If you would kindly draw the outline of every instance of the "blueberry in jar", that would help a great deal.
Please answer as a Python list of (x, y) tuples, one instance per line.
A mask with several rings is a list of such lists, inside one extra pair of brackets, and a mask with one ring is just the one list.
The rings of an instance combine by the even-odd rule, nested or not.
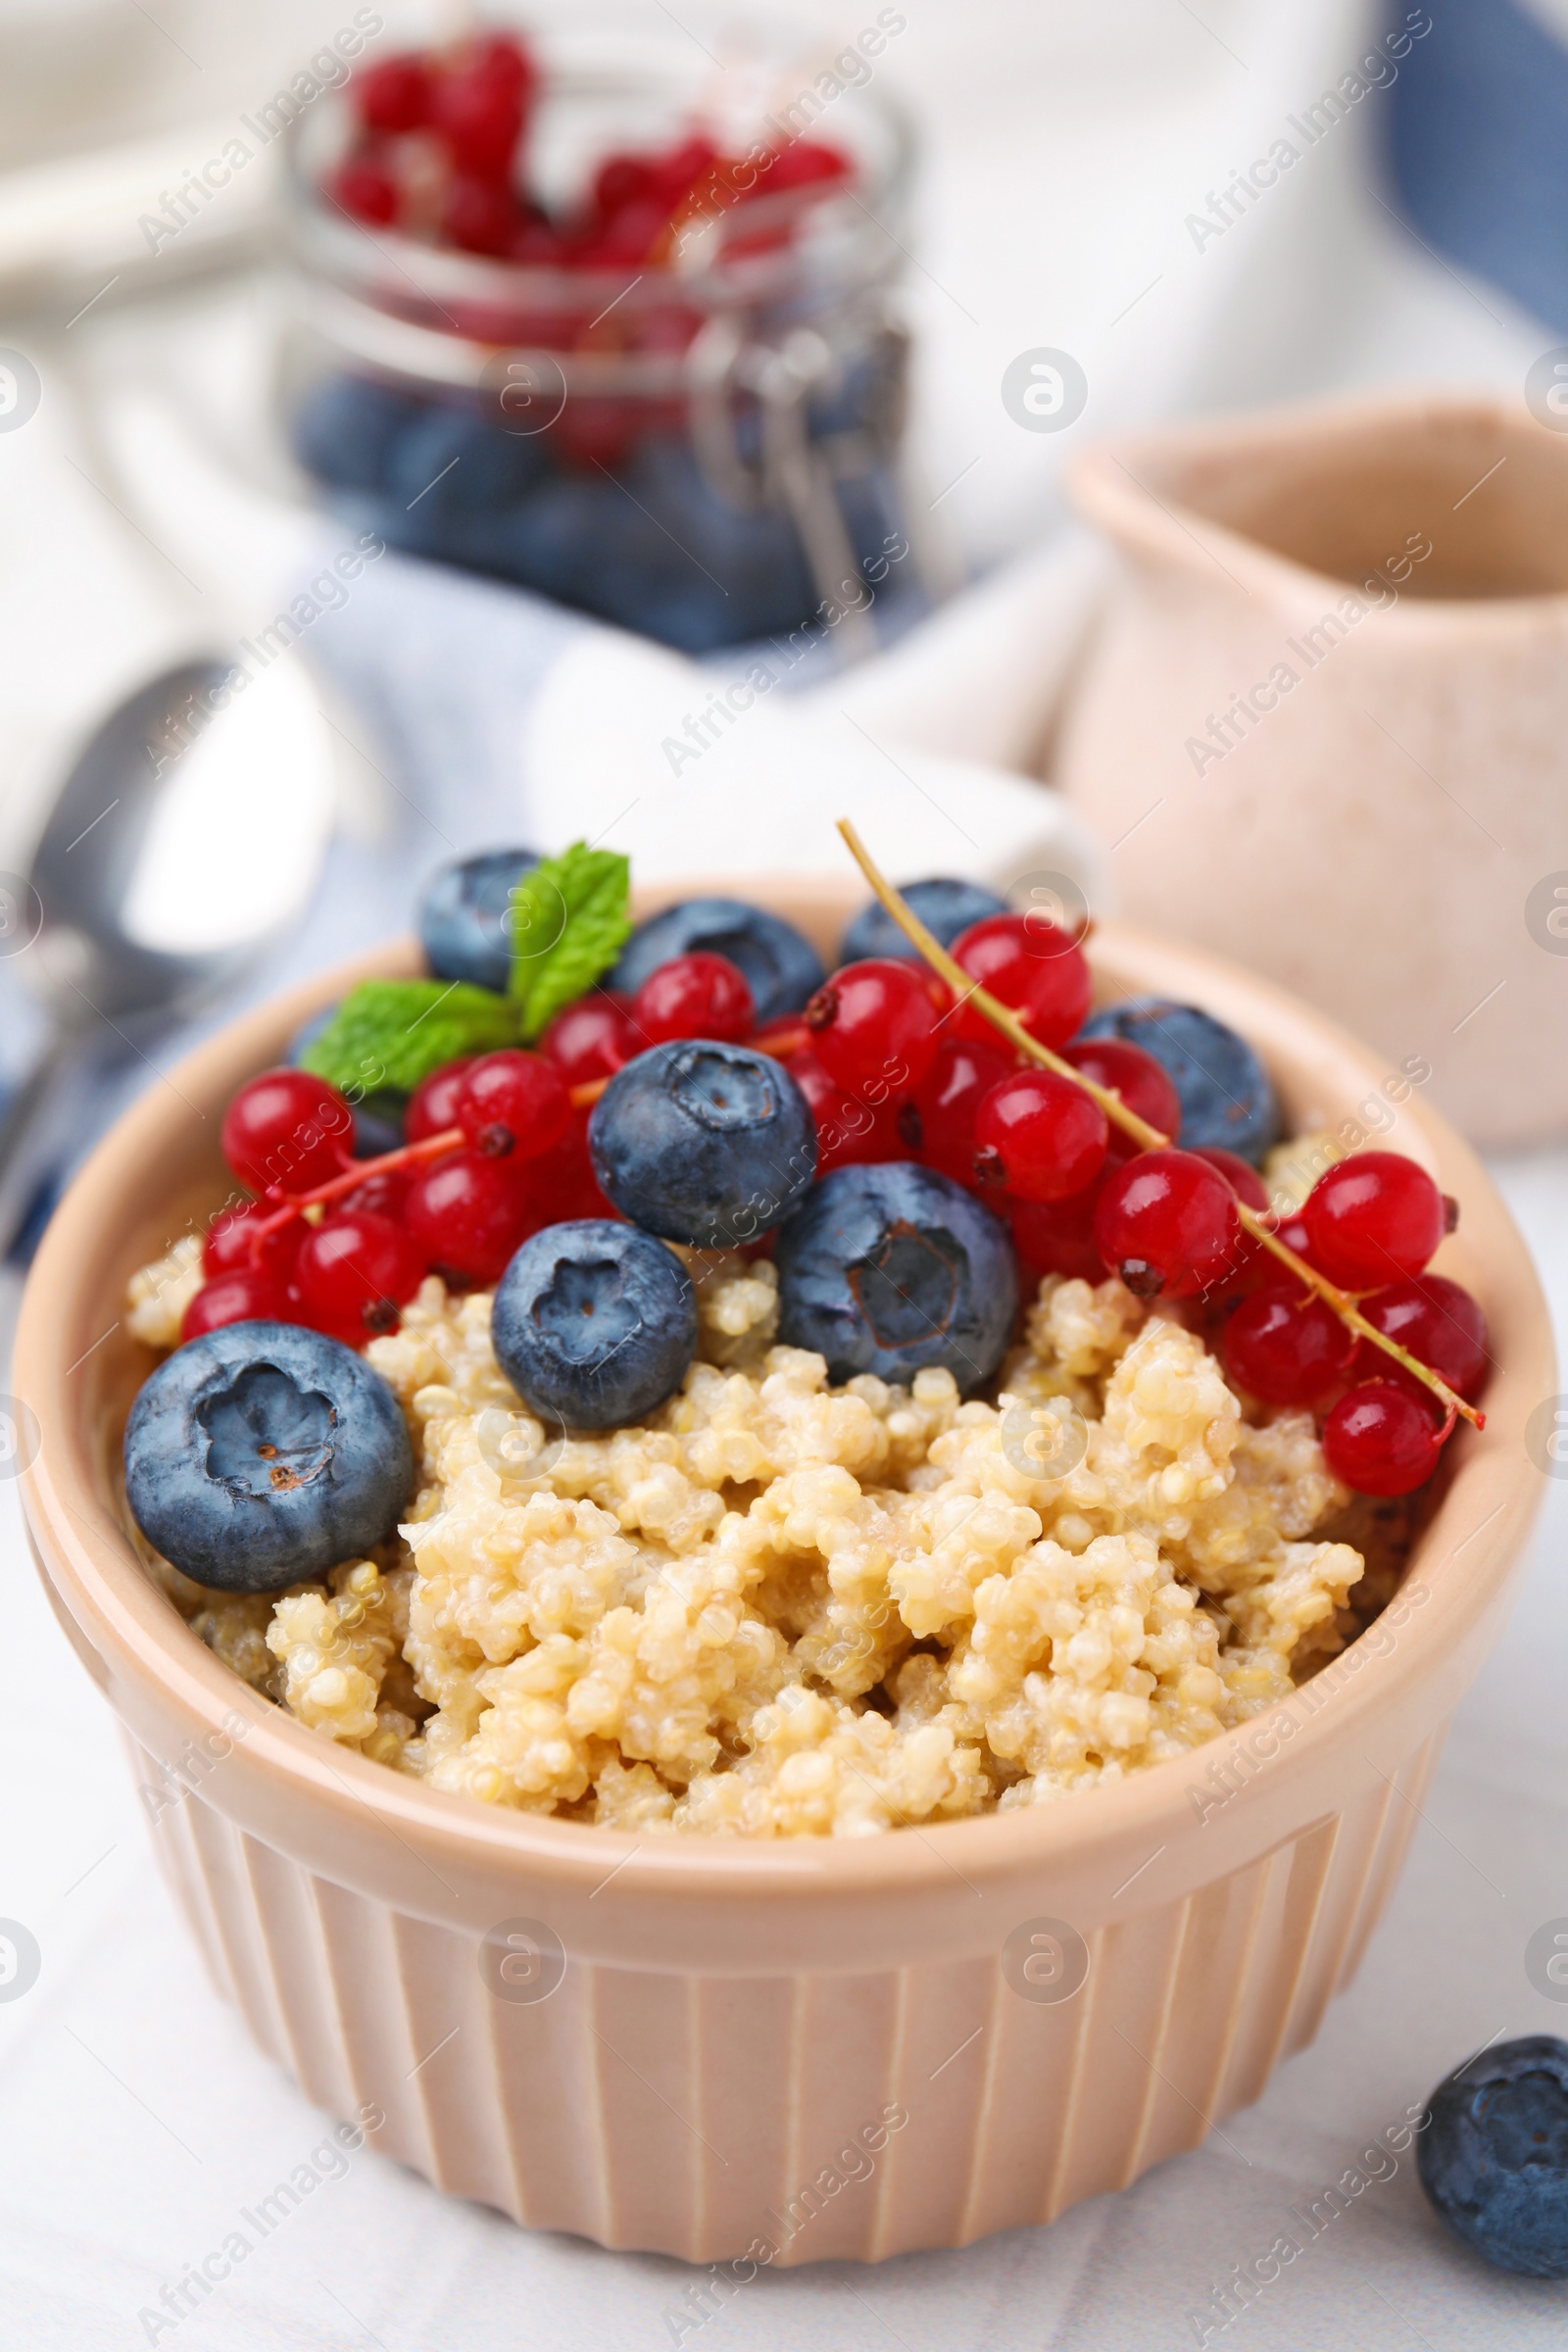
[(818, 598), (793, 517), (765, 506), (742, 508), (710, 485), (687, 439), (659, 438), (646, 440), (626, 470), (624, 497), (663, 527), (637, 566), (621, 568), (607, 584), (608, 615), (689, 653), (698, 654), (794, 628), (813, 614)]
[(614, 1075), (590, 1115), (588, 1137), (595, 1176), (608, 1199), (633, 1222), (664, 1239), (702, 1248), (734, 1248), (759, 1238), (786, 1216), (810, 1186), (818, 1158), (815, 1125), (806, 1099), (781, 1062), (751, 1048), (710, 1040), (677, 1040), (659, 1045), (637, 1056)]
[(1186, 1150), (1225, 1148), (1256, 1166), (1281, 1135), (1281, 1113), (1271, 1081), (1258, 1055), (1247, 1041), (1203, 1009), (1155, 998), (1133, 998), (1095, 1013), (1079, 1031), (1078, 1042), (1112, 1037), (1138, 1046), (1162, 1064), (1176, 1088), (1181, 1106), (1181, 1143)]
[(536, 852), (515, 848), (490, 851), (451, 862), (438, 870), (425, 890), (418, 911), (418, 933), (430, 971), (439, 978), (468, 983), (504, 994), (508, 987), (513, 957), (512, 894), (519, 879), (540, 862)]
[(624, 564), (635, 567), (641, 556), (656, 563), (658, 527), (636, 510), (613, 482), (597, 473), (587, 477), (557, 475), (509, 513), (497, 516), (487, 536), (486, 567), (523, 587), (567, 606), (603, 613), (604, 583)]
[(1495, 2045), (1446, 2079), (1431, 2096), (1430, 2121), (1419, 2142), (1418, 2168), (1425, 2192), (1445, 2223), (1489, 2262), (1504, 2270), (1540, 2278), (1568, 2277), (1568, 2042), (1538, 2034)]
[(679, 956), (702, 952), (724, 956), (742, 972), (752, 990), (757, 1025), (761, 1026), (786, 1013), (802, 1009), (826, 977), (820, 959), (804, 935), (780, 916), (738, 901), (721, 898), (701, 898), (684, 901), (654, 916), (633, 931), (605, 986), (631, 997), (657, 967)]
[(495, 1357), (526, 1405), (548, 1419), (583, 1429), (609, 1428), (637, 1420), (676, 1391), (695, 1355), (699, 1329), (695, 1294), (686, 1269), (670, 1250), (637, 1227), (608, 1219), (587, 1219), (549, 1226), (527, 1240), (510, 1262), (495, 1295), (491, 1327)]
[(498, 519), (518, 507), (546, 478), (548, 464), (539, 437), (516, 434), (476, 411), (436, 403), (403, 434), (392, 459), (389, 483), (396, 543), (414, 552), (487, 569)]
[(938, 1171), (906, 1160), (833, 1168), (779, 1232), (774, 1253), (780, 1288), (780, 1341), (824, 1355), (831, 1380), (842, 1383), (862, 1372), (906, 1385), (915, 1372), (930, 1365), (948, 1368), (964, 1394), (976, 1390), (994, 1373), (1012, 1335), (1018, 1296), (1016, 1263), (1006, 1227), (961, 1186)]
[(298, 1324), (248, 1320), (217, 1328), (179, 1348), (151, 1374), (131, 1407), (122, 1444), (127, 1500), (139, 1529), (172, 1565), (202, 1585), (236, 1592), (272, 1592), (366, 1553), (392, 1534), (414, 1486), (414, 1463), (405, 1420), (392, 1389), (354, 1349)]
[[(946, 948), (965, 931), (986, 917), (1007, 912), (1007, 901), (985, 886), (961, 878), (936, 877), (899, 886), (906, 906)], [(919, 952), (874, 897), (850, 923), (841, 945), (839, 960), (843, 964), (875, 958), (899, 957), (919, 962)]]
[(346, 373), (327, 377), (311, 389), (296, 412), (292, 423), (293, 446), (301, 464), (319, 481), (334, 489), (378, 492), (386, 487), (401, 440), (425, 416), (426, 404), (417, 396), (372, 379)]

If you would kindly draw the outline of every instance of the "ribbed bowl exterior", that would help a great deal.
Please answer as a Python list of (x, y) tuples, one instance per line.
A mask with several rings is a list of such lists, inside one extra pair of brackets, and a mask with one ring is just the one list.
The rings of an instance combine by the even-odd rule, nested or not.
[[(1259, 2095), (1278, 2057), (1303, 2046), (1358, 1958), (1396, 1875), (1443, 1730), (1504, 1623), (1522, 1544), (1544, 1486), (1526, 1438), (1556, 1387), (1547, 1316), (1526, 1252), (1484, 1170), (1408, 1081), (1299, 1004), (1213, 958), (1106, 923), (1092, 944), (1102, 998), (1144, 992), (1206, 1005), (1259, 1046), (1298, 1129), (1371, 1116), (1464, 1204), (1441, 1262), (1485, 1301), (1495, 1349), (1486, 1431), (1459, 1434), (1396, 1601), (1365, 1636), (1289, 1699), (1194, 1754), (1057, 1802), (873, 1838), (763, 1841), (623, 1835), (451, 1797), (313, 1736), (230, 1674), (151, 1585), (128, 1543), (117, 1464), (125, 1410), (151, 1360), (117, 1321), (128, 1275), (223, 1198), (217, 1116), (237, 1083), (274, 1059), (292, 1030), (366, 970), (416, 969), (411, 944), (320, 980), (223, 1031), (136, 1104), (76, 1179), (46, 1233), (24, 1304), (12, 1381), (39, 1435), (21, 1482), (30, 1540), (60, 1623), (127, 1733), (161, 1859), (218, 1982), (264, 2048), (329, 2113), (367, 2120), (372, 2144), (448, 2189), (536, 2226), (716, 2265), (732, 2286), (757, 2263), (885, 2257), (1050, 2219), (1077, 2200), (1125, 2184)], [(762, 896), (830, 952), (858, 894), (781, 881)]]
[[(216, 1982), (261, 2044), (328, 2113), (384, 2115), (371, 2143), (447, 2190), (497, 2207), (524, 2225), (705, 2263), (795, 2263), (840, 2257), (870, 2261), (1048, 2221), (1078, 2200), (1124, 2186), (1260, 2095), (1275, 2062), (1311, 2040), (1329, 1998), (1348, 1981), (1398, 1874), (1441, 1736), (1365, 1795), (1244, 1868), (1088, 1936), (1089, 1974), (1072, 1997), (1054, 2002), (1020, 1995), (995, 1956), (876, 1971), (746, 1977), (614, 1967), (571, 1958), (550, 1997), (526, 2004), (494, 1997), (474, 1938), (411, 1917), (316, 1875), (239, 1828), (196, 1793), (159, 1812), (156, 1848)], [(137, 1751), (145, 1784), (160, 1769)]]

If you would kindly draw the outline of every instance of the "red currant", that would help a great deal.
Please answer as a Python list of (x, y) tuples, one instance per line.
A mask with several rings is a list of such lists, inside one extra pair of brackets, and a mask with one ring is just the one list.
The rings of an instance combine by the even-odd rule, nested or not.
[[(1139, 1115), (1174, 1143), (1179, 1135), (1181, 1113), (1178, 1094), (1164, 1066), (1143, 1049), (1117, 1039), (1093, 1039), (1064, 1047), (1062, 1057), (1094, 1082), (1117, 1093), (1125, 1108)], [(1129, 1134), (1110, 1123), (1106, 1155), (1112, 1165), (1118, 1164), (1141, 1149)]]
[(605, 269), (644, 260), (669, 223), (666, 209), (656, 202), (640, 201), (626, 205), (604, 220), (593, 242), (578, 255), (578, 266), (587, 269)]
[(520, 213), (508, 248), (508, 259), (533, 269), (559, 270), (569, 266), (568, 250), (559, 231), (547, 221)]
[(214, 1276), (189, 1300), (181, 1320), (180, 1338), (182, 1344), (225, 1325), (252, 1320), (298, 1320), (282, 1284), (264, 1269), (239, 1269)]
[(1389, 1381), (1373, 1380), (1350, 1390), (1334, 1405), (1325, 1424), (1322, 1443), (1327, 1465), (1334, 1476), (1355, 1492), (1386, 1497), (1405, 1494), (1422, 1485), (1436, 1468), (1446, 1433), (1432, 1411), (1405, 1389)]
[(523, 122), (523, 93), (520, 85), (508, 83), (479, 62), (444, 75), (434, 88), (431, 121), (445, 144), (458, 171), (483, 179), (506, 180)]
[(469, 71), (493, 84), (515, 93), (525, 104), (534, 92), (539, 78), (539, 71), (531, 52), (519, 37), (508, 31), (495, 30), (477, 39), (471, 54)]
[[(1371, 1324), (1433, 1369), (1460, 1396), (1471, 1402), (1480, 1395), (1490, 1369), (1489, 1337), (1486, 1317), (1478, 1301), (1459, 1285), (1443, 1276), (1428, 1274), (1383, 1289), (1362, 1299), (1360, 1309)], [(1366, 1378), (1374, 1377), (1420, 1391), (1423, 1398), (1432, 1396), (1428, 1389), (1373, 1344), (1362, 1341), (1356, 1369)]]
[(369, 1211), (399, 1222), (401, 1218), (411, 1174), (408, 1168), (383, 1169), (371, 1167), (363, 1180), (353, 1190), (334, 1200), (327, 1212), (329, 1218), (349, 1212)]
[(1066, 1200), (1090, 1186), (1105, 1163), (1108, 1124), (1098, 1102), (1073, 1081), (1042, 1068), (1014, 1071), (995, 1085), (979, 1103), (975, 1121), (975, 1175), (984, 1188), (1003, 1187), (1019, 1198), (1045, 1202)]
[(593, 185), (594, 209), (601, 219), (632, 203), (645, 200), (656, 191), (658, 182), (657, 167), (646, 157), (629, 153), (612, 153), (604, 158), (595, 174)]
[[(258, 1270), (255, 1237), (257, 1228), (277, 1213), (270, 1201), (246, 1201), (220, 1211), (206, 1235), (203, 1251), (203, 1271), (209, 1280), (234, 1272)], [(294, 1215), (265, 1238), (261, 1245), (259, 1267), (279, 1284), (286, 1286), (298, 1249), (309, 1228), (301, 1216)]]
[(389, 226), (396, 220), (400, 201), (398, 183), (386, 167), (369, 156), (349, 156), (332, 173), (327, 184), (330, 196), (349, 217), (374, 226)]
[(1065, 1200), (1050, 1203), (1013, 1200), (1004, 1200), (1019, 1257), (1036, 1280), (1050, 1273), (1099, 1284), (1107, 1279), (1107, 1267), (1095, 1240), (1095, 1218), (1101, 1186), (1097, 1183)]
[(353, 1347), (363, 1347), (368, 1338), (396, 1329), (401, 1308), (417, 1289), (425, 1270), (424, 1261), (402, 1226), (372, 1211), (359, 1209), (325, 1219), (302, 1245), (295, 1266), (294, 1285), (303, 1317), (314, 1327)]
[(575, 1112), (565, 1136), (548, 1155), (527, 1165), (527, 1194), (531, 1225), (538, 1226), (589, 1218), (618, 1218), (621, 1214), (599, 1189), (587, 1144), (588, 1111)]
[(668, 211), (672, 209), (713, 166), (717, 159), (717, 151), (707, 138), (695, 135), (652, 162), (652, 190)]
[[(1074, 1036), (1089, 1010), (1093, 985), (1087, 961), (1072, 938), (1053, 925), (1022, 914), (1003, 913), (983, 918), (958, 936), (951, 951), (958, 964), (991, 995), (1011, 1009), (1039, 1042), (1055, 1049)], [(998, 1031), (971, 1005), (963, 1005), (956, 1018), (960, 1035), (994, 1039)]]
[(556, 1015), (540, 1037), (538, 1051), (556, 1064), (568, 1088), (608, 1077), (644, 1049), (646, 1042), (639, 1034), (622, 1000), (607, 991), (598, 991), (575, 1001)]
[(514, 1156), (517, 1161), (533, 1160), (552, 1151), (564, 1135), (571, 1119), (571, 1103), (560, 1071), (541, 1055), (509, 1048), (481, 1057), (468, 1065), (457, 1094), (457, 1120), (468, 1143), (492, 1157)]
[(446, 242), (465, 251), (495, 256), (509, 253), (515, 237), (519, 216), (514, 194), (504, 180), (468, 173), (454, 173), (441, 204), (441, 230)]
[(1243, 1204), (1260, 1214), (1270, 1206), (1267, 1191), (1256, 1169), (1240, 1155), (1220, 1147), (1195, 1147), (1194, 1154), (1217, 1169), (1227, 1180)]
[(1219, 1172), (1191, 1152), (1168, 1150), (1145, 1152), (1112, 1171), (1103, 1181), (1095, 1217), (1095, 1242), (1107, 1263), (1138, 1296), (1194, 1297), (1234, 1269), (1239, 1231), (1234, 1191)]
[(799, 187), (835, 182), (847, 176), (851, 169), (848, 159), (840, 152), (808, 139), (797, 137), (778, 150), (759, 177), (758, 190), (770, 195)]
[[(1276, 1238), (1316, 1271), (1322, 1272), (1314, 1255), (1310, 1237), (1301, 1214), (1298, 1211), (1282, 1220), (1275, 1228)], [(1277, 1266), (1281, 1263), (1276, 1259), (1273, 1263)]]
[(1313, 1262), (1332, 1281), (1348, 1288), (1364, 1289), (1420, 1274), (1449, 1227), (1447, 1203), (1433, 1179), (1413, 1160), (1393, 1152), (1364, 1151), (1333, 1165), (1319, 1178), (1300, 1212), (1311, 1242)]
[(786, 1065), (811, 1109), (816, 1128), (818, 1149), (817, 1176), (837, 1166), (880, 1162), (909, 1156), (911, 1148), (898, 1124), (903, 1105), (891, 1095), (875, 1104), (851, 1093), (828, 1072), (810, 1050), (797, 1051)]
[[(1230, 1273), (1206, 1291), (1205, 1304), (1222, 1310), (1239, 1298), (1266, 1286), (1283, 1286), (1301, 1298), (1312, 1295), (1282, 1262), (1240, 1227)], [(1298, 1216), (1285, 1220), (1275, 1228), (1276, 1236), (1298, 1254), (1312, 1263), (1304, 1229)], [(1211, 1160), (1214, 1153), (1206, 1149), (1193, 1155)]]
[(698, 951), (672, 957), (652, 971), (633, 997), (630, 1019), (648, 1045), (679, 1039), (699, 1038), (737, 1043), (750, 1037), (756, 1014), (751, 988), (739, 968), (724, 956)]
[(353, 1116), (343, 1096), (321, 1079), (298, 1068), (272, 1069), (241, 1087), (230, 1102), (221, 1122), (220, 1145), (226, 1162), (238, 1180), (260, 1195), (275, 1187), (288, 1194), (302, 1194), (341, 1173), (352, 1153)]
[(410, 1186), (404, 1208), (405, 1226), (412, 1241), (435, 1269), (462, 1285), (487, 1285), (498, 1280), (517, 1249), (537, 1223), (529, 1198), (507, 1162), (470, 1150), (458, 1150), (421, 1171)]
[(353, 89), (360, 120), (368, 130), (391, 134), (405, 133), (422, 126), (428, 119), (431, 99), (430, 75), (423, 59), (415, 53), (396, 55), (356, 74)]
[(810, 999), (804, 1015), (818, 1059), (831, 1076), (855, 1093), (882, 1087), (889, 1094), (906, 1092), (919, 1084), (933, 1061), (939, 1041), (940, 1012), (920, 966), (891, 958), (874, 958), (843, 966)]
[(946, 1036), (907, 1108), (913, 1115), (904, 1121), (911, 1146), (926, 1162), (972, 1189), (974, 1185), (975, 1118), (983, 1097), (1015, 1069), (1014, 1058), (993, 1032), (993, 1043)]
[(1315, 1403), (1348, 1373), (1357, 1350), (1357, 1338), (1322, 1299), (1302, 1296), (1298, 1284), (1270, 1284), (1240, 1302), (1225, 1325), (1221, 1346), (1226, 1369), (1236, 1385), (1266, 1403), (1304, 1407)]
[[(1205, 1288), (1205, 1306), (1222, 1311), (1236, 1300), (1264, 1285), (1283, 1282), (1297, 1290), (1296, 1279), (1239, 1224), (1229, 1271)], [(1193, 1155), (1211, 1165), (1228, 1181), (1240, 1201), (1259, 1214), (1268, 1208), (1268, 1195), (1255, 1169), (1236, 1154), (1220, 1147), (1196, 1147)]]
[(459, 1124), (459, 1104), (465, 1078), (472, 1062), (468, 1056), (442, 1065), (425, 1077), (415, 1090), (405, 1110), (404, 1131), (407, 1142), (416, 1143), (452, 1129)]

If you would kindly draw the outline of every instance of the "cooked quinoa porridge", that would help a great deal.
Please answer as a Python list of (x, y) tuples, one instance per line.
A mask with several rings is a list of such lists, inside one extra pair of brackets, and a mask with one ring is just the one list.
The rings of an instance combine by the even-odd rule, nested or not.
[[(1177, 1306), (1143, 1303), (1117, 1280), (1044, 1279), (1000, 1376), (995, 1402), (961, 1401), (951, 1372), (927, 1368), (906, 1390), (866, 1374), (830, 1387), (822, 1356), (776, 1344), (777, 1279), (769, 1262), (683, 1249), (699, 1300), (699, 1352), (678, 1393), (638, 1424), (584, 1438), (548, 1428), (524, 1409), (491, 1351), (489, 1291), (453, 1295), (433, 1275), (365, 1356), (396, 1393), (413, 1438), (418, 1491), (395, 1541), (278, 1594), (206, 1591), (141, 1546), (176, 1606), (219, 1656), (316, 1734), (443, 1788), (492, 1804), (641, 1832), (853, 1836), (1052, 1800), (1196, 1747), (1278, 1700), (1355, 1633), (1395, 1588), (1408, 1532), (1404, 1500), (1374, 1507), (1329, 1475), (1311, 1412), (1246, 1406)], [(185, 1243), (131, 1282), (131, 1328), (155, 1348), (172, 1347), (201, 1268)], [(1082, 1418), (1083, 1458), (1057, 1478), (1034, 1475), (1004, 1423), (1051, 1400)]]
[[(126, 1326), (160, 1357), (132, 1400), (122, 1443), (125, 1504), (143, 1559), (202, 1641), (311, 1733), (458, 1796), (636, 1833), (847, 1837), (1047, 1802), (1187, 1753), (1275, 1704), (1378, 1615), (1397, 1586), (1448, 1438), (1483, 1392), (1491, 1363), (1482, 1302), (1430, 1265), (1460, 1212), (1427, 1169), (1348, 1122), (1296, 1133), (1257, 1047), (1203, 1005), (1097, 992), (1082, 938), (960, 876), (888, 887), (845, 825), (874, 896), (848, 924), (830, 972), (811, 938), (766, 907), (702, 896), (633, 920), (627, 860), (603, 847), (489, 850), (440, 868), (420, 900), (421, 975), (362, 977), (229, 1096), (217, 1139), (233, 1186), (222, 1208), (130, 1279)], [(1425, 1064), (1407, 1064), (1382, 1091), (1402, 1102)]]

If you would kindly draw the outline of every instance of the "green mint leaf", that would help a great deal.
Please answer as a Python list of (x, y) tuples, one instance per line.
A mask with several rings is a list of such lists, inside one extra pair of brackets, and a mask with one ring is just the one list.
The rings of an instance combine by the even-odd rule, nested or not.
[(484, 1054), (518, 1043), (518, 1009), (502, 996), (475, 986), (433, 979), (374, 979), (360, 983), (342, 1000), (331, 1022), (304, 1053), (304, 1066), (355, 1099), (385, 1090), (410, 1092), (434, 1069), (459, 1056)]
[(613, 962), (632, 926), (628, 909), (629, 864), (625, 857), (576, 843), (556, 858), (545, 859), (520, 877), (512, 894), (513, 957), (509, 994), (520, 1012), (522, 1036), (531, 1043), (559, 1010), (584, 993)]

